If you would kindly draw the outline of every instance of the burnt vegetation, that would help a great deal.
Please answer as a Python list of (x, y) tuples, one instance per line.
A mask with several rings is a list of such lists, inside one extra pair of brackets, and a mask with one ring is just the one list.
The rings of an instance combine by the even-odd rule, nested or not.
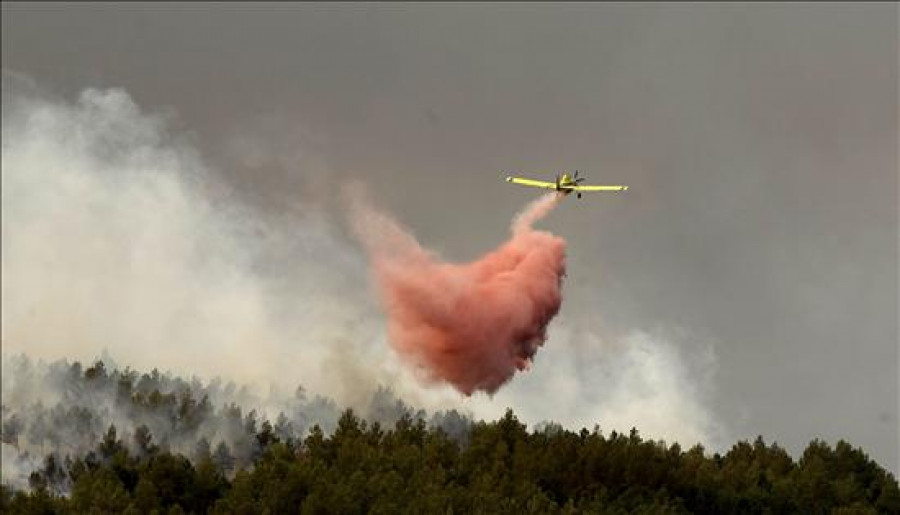
[(214, 382), (207, 385), (162, 374), (109, 370), (101, 361), (84, 370), (80, 364), (58, 363), (40, 368), (22, 357), (12, 362), (27, 387), (29, 377), (51, 384), (43, 398), (57, 401), (53, 406), (21, 403), (21, 383), (12, 393), (14, 405), (3, 405), (2, 438), (5, 449), (15, 449), (15, 454), (4, 454), (4, 474), (27, 470), (23, 485), (4, 477), (0, 493), (0, 512), (14, 513), (632, 513), (900, 513), (900, 490), (894, 477), (859, 449), (841, 440), (834, 446), (815, 439), (796, 460), (775, 443), (739, 441), (725, 454), (643, 439), (635, 428), (628, 434), (583, 429), (575, 433), (550, 422), (530, 431), (509, 411), (496, 422), (473, 422), (455, 412), (427, 415), (404, 405), (387, 390), (376, 393), (367, 414), (336, 410), (334, 403), (322, 398), (307, 399), (301, 388), (272, 421), (255, 410), (246, 412), (233, 399), (241, 397), (238, 390)]

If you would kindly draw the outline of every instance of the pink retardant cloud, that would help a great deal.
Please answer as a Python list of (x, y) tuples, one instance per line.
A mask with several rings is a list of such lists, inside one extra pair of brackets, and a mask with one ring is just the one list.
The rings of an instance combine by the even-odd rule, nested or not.
[(371, 207), (357, 190), (351, 197), (353, 226), (369, 253), (371, 267), (382, 305), (388, 318), (388, 336), (392, 347), (428, 381), (448, 383), (467, 396), (479, 390), (493, 394), (518, 371), (527, 369), (540, 346), (545, 342), (547, 325), (560, 309), (562, 279), (565, 273), (565, 243), (562, 238), (532, 228), (532, 224), (544, 216), (558, 204), (561, 196), (555, 193), (546, 195), (529, 204), (513, 221), (511, 238), (495, 250), (471, 262), (462, 264), (446, 263), (424, 248), (393, 219)]

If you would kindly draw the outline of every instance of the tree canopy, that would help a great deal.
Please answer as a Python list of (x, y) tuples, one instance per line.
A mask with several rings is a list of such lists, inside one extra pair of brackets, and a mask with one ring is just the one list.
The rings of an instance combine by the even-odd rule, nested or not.
[[(255, 411), (229, 404), (217, 411), (205, 397), (196, 400), (193, 390), (166, 391), (160, 376), (141, 378), (108, 370), (98, 363), (79, 374), (68, 386), (84, 390), (97, 381), (113, 384), (119, 402), (139, 413), (165, 414), (166, 424), (155, 423), (167, 433), (160, 439), (146, 423), (124, 432), (112, 422), (100, 429), (103, 414), (85, 406), (71, 405), (57, 415), (45, 408), (19, 413), (3, 408), (3, 440), (7, 446), (17, 443), (24, 426), (30, 428), (32, 448), (45, 440), (61, 420), (96, 433), (90, 447), (67, 447), (56, 442), (28, 478), (28, 488), (0, 487), (0, 513), (639, 513), (900, 513), (900, 491), (895, 477), (850, 443), (813, 440), (796, 460), (775, 443), (738, 441), (727, 453), (709, 453), (700, 445), (686, 450), (675, 444), (643, 439), (636, 428), (627, 434), (583, 429), (576, 432), (551, 423), (529, 431), (510, 409), (500, 420), (472, 422), (460, 416), (428, 421), (420, 412), (402, 409), (394, 422), (373, 421), (345, 409), (327, 431), (317, 423), (300, 431), (284, 413), (273, 423)], [(220, 437), (210, 437), (201, 429), (215, 418)], [(175, 448), (169, 442), (186, 442), (191, 436), (194, 445)], [(28, 418), (37, 414), (44, 418), (39, 424)]]

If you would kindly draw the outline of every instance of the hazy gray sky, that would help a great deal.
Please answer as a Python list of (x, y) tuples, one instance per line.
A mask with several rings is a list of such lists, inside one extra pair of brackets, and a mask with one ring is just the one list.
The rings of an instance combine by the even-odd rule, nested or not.
[[(766, 437), (795, 451), (814, 437), (850, 439), (892, 470), (898, 470), (898, 99), (898, 6), (893, 3), (720, 5), (654, 4), (366, 4), (26, 5), (3, 3), (2, 69), (29, 77), (49, 93), (71, 101), (85, 88), (123, 88), (144, 111), (172, 113), (174, 125), (239, 192), (240, 200), (273, 215), (307, 208), (334, 214), (339, 207), (332, 181), (361, 178), (380, 202), (427, 244), (452, 259), (471, 259), (504, 239), (510, 217), (534, 193), (503, 183), (501, 170), (536, 176), (577, 168), (595, 182), (630, 184), (628, 194), (568, 200), (541, 225), (568, 239), (569, 273), (562, 315), (550, 328), (549, 348), (559, 332), (599, 331), (604, 338), (642, 330), (668, 335), (689, 359), (702, 349), (711, 351), (710, 408), (732, 438)], [(535, 367), (551, 366), (538, 355)]]

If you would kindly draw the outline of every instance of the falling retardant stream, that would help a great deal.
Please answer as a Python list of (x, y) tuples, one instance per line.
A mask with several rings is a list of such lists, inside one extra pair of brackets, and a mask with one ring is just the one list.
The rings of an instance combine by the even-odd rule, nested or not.
[(510, 239), (494, 250), (471, 262), (461, 264), (445, 262), (419, 244), (413, 236), (388, 215), (373, 208), (358, 188), (350, 192), (351, 220), (355, 232), (367, 249), (377, 290), (388, 320), (388, 336), (391, 346), (428, 381), (448, 383), (467, 396), (479, 390), (493, 394), (516, 373), (529, 367), (536, 352), (546, 339), (547, 325), (560, 309), (562, 279), (565, 273), (565, 240), (548, 232), (536, 230), (531, 225), (552, 210), (563, 197), (557, 193), (546, 194), (528, 205), (513, 219)]

